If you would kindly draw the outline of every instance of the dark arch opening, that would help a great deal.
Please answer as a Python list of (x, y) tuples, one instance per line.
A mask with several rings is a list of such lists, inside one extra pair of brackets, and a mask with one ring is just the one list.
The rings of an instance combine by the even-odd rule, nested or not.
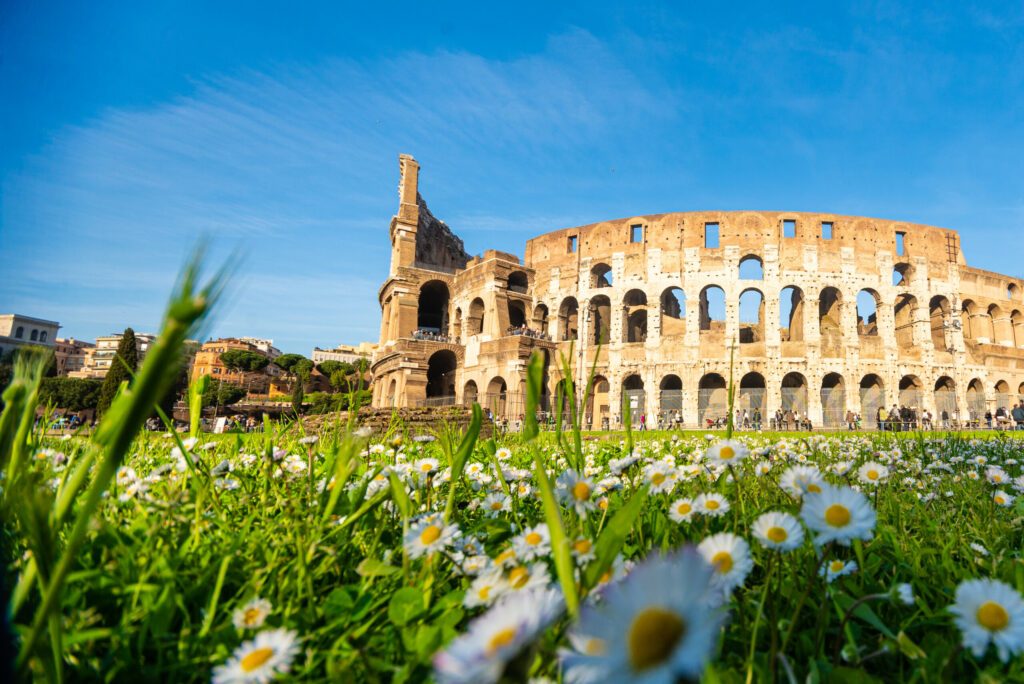
[(447, 334), (448, 324), (448, 314), (449, 292), (447, 285), (440, 281), (435, 280), (423, 284), (420, 289), (418, 304), (417, 329), (442, 335)]
[(456, 355), (451, 350), (440, 350), (431, 355), (428, 361), (426, 395), (428, 399), (455, 396), (455, 385), (457, 362)]

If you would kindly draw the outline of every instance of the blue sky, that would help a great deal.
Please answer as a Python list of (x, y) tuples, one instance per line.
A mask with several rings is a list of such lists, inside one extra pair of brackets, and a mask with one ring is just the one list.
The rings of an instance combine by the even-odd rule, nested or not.
[(240, 246), (245, 254), (230, 303), (212, 324), (212, 334), (270, 336), (288, 352), (376, 338), (380, 320), (376, 292), (387, 272), (389, 219), (396, 209), (397, 154), (412, 153), (422, 164), (421, 189), (433, 212), (452, 226), (473, 254), (491, 247), (521, 254), (527, 237), (562, 227), (642, 213), (706, 209), (817, 210), (901, 219), (958, 229), (970, 264), (1015, 276), (1024, 271), (1024, 3), (922, 5), (752, 3), (681, 9), (658, 3), (507, 4), (399, 3), (141, 2), (53, 3), (5, 0), (0, 15), (0, 310), (60, 320), (63, 335), (89, 339), (125, 327), (155, 331), (174, 276), (196, 240), (207, 235), (221, 260)]

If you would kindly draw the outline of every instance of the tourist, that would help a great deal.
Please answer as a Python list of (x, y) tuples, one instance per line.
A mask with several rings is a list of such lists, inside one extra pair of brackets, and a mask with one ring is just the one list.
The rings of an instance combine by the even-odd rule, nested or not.
[(993, 427), (993, 416), (992, 411), (989, 409), (985, 412), (984, 416), (987, 428), (990, 429)]
[(884, 406), (879, 406), (876, 417), (877, 421), (877, 429), (881, 431), (885, 430), (886, 426), (886, 417), (887, 415)]
[(853, 431), (855, 427), (855, 414), (849, 409), (846, 413), (846, 421), (848, 428), (848, 430)]
[(1016, 430), (1024, 430), (1024, 402), (1021, 402), (1014, 407), (1011, 413), (1014, 421)]
[(754, 429), (760, 431), (762, 428), (762, 416), (760, 408), (755, 408), (753, 415), (753, 425)]

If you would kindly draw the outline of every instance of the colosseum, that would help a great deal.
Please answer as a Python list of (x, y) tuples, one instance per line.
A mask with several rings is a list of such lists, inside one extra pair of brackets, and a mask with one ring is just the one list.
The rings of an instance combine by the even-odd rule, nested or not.
[(704, 426), (725, 416), (731, 366), (739, 409), (768, 417), (780, 410), (804, 417), (816, 428), (844, 426), (848, 411), (860, 414), (871, 427), (880, 407), (905, 406), (961, 426), (1024, 399), (1024, 298), (1020, 280), (967, 266), (956, 231), (904, 222), (824, 213), (749, 211), (707, 211), (644, 215), (553, 231), (527, 241), (524, 259), (494, 249), (472, 257), (447, 226), (433, 216), (418, 191), (419, 164), (409, 155), (400, 155), (399, 209), (389, 225), (392, 248), (389, 275), (379, 292), (382, 315), (379, 348), (373, 362), (375, 407), (407, 407), (480, 403), (497, 419), (518, 420), (524, 409), (526, 363), (535, 350), (546, 358), (544, 410), (550, 410), (564, 356), (580, 389), (594, 366), (597, 373), (582, 418), (592, 429), (621, 427), (626, 405), (634, 422)]

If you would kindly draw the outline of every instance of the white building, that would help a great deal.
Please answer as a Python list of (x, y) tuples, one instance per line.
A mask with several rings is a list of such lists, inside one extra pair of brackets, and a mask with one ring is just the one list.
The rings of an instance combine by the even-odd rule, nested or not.
[(324, 361), (336, 361), (348, 363), (354, 363), (361, 359), (370, 360), (376, 348), (376, 344), (368, 342), (362, 342), (357, 345), (339, 345), (332, 349), (326, 350), (315, 347), (312, 353), (311, 358), (314, 363), (318, 364)]
[(0, 314), (0, 355), (26, 345), (37, 346), (53, 349), (60, 326), (58, 322), (15, 314)]
[[(103, 379), (114, 361), (123, 333), (112, 334), (112, 335), (97, 337), (95, 347), (86, 350), (82, 369), (68, 373), (69, 377)], [(135, 333), (138, 364), (142, 363), (150, 347), (156, 339), (156, 335), (148, 333)]]

